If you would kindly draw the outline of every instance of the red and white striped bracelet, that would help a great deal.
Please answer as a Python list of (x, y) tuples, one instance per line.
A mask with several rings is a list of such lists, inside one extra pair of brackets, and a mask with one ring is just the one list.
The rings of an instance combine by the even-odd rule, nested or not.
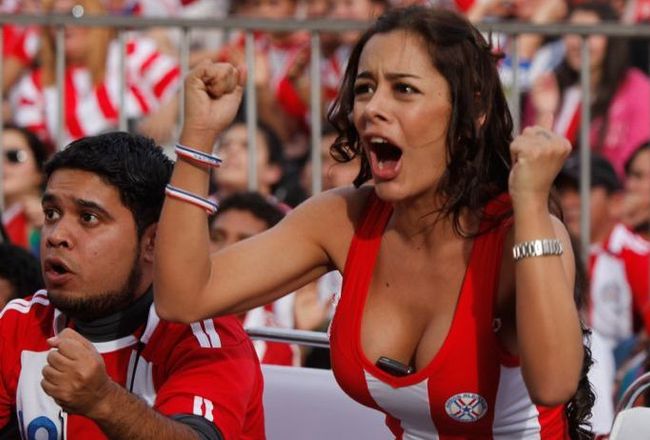
[(215, 155), (208, 154), (203, 152), (180, 144), (176, 144), (175, 151), (178, 157), (180, 157), (195, 163), (209, 167), (216, 168), (220, 166), (222, 162), (222, 159)]
[(165, 190), (165, 194), (170, 197), (179, 200), (192, 204), (205, 210), (209, 216), (217, 212), (219, 207), (218, 203), (212, 201), (208, 199), (178, 188), (168, 184)]

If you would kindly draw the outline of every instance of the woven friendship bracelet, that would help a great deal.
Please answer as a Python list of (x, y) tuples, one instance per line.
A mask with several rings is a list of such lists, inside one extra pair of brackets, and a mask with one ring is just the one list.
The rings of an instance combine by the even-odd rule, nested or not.
[(222, 162), (222, 159), (215, 155), (211, 155), (189, 147), (180, 144), (176, 144), (175, 153), (180, 157), (199, 164), (206, 166), (215, 168), (220, 166)]
[(563, 251), (562, 243), (557, 239), (542, 239), (538, 240), (527, 241), (513, 245), (513, 256), (515, 261), (518, 261), (524, 258), (551, 255), (561, 255)]
[(178, 188), (168, 184), (165, 190), (165, 194), (170, 197), (179, 200), (192, 204), (203, 209), (210, 215), (216, 213), (219, 207), (217, 203), (187, 191)]

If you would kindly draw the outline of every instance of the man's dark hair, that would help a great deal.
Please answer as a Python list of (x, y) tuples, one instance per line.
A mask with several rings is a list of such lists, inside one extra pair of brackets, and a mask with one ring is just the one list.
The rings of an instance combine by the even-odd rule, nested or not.
[(118, 189), (122, 203), (132, 212), (136, 225), (139, 238), (148, 226), (158, 221), (165, 196), (165, 186), (169, 182), (174, 164), (151, 139), (140, 135), (121, 132), (112, 132), (95, 136), (83, 138), (73, 142), (64, 150), (54, 155), (52, 159), (46, 163), (45, 170), (47, 181), (58, 169), (73, 169), (91, 172), (98, 175), (108, 184)]
[(268, 228), (272, 227), (280, 221), (285, 215), (284, 211), (274, 202), (256, 192), (237, 192), (223, 199), (220, 203), (218, 212), (214, 217), (215, 220), (219, 215), (231, 210), (239, 210), (248, 212), (257, 218), (265, 222)]
[(32, 294), (44, 287), (39, 260), (27, 250), (15, 245), (8, 243), (0, 243), (0, 278), (7, 280), (12, 287), (14, 298), (22, 298)]

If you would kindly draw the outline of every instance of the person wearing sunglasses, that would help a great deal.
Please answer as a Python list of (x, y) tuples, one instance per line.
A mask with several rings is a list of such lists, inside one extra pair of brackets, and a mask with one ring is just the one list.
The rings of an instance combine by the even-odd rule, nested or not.
[(2, 194), (4, 202), (4, 212), (2, 212), (2, 222), (6, 230), (10, 242), (27, 249), (38, 256), (38, 252), (40, 237), (40, 228), (43, 222), (40, 200), (43, 181), (42, 167), (47, 157), (47, 149), (37, 136), (25, 129), (14, 125), (6, 125), (3, 130), (1, 151), (3, 155)]

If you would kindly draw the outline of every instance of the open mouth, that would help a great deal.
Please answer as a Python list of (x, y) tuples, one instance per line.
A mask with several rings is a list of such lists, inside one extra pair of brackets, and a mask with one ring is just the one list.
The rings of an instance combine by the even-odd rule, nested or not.
[(47, 259), (45, 262), (45, 267), (44, 267), (46, 275), (55, 278), (63, 276), (71, 273), (71, 270), (59, 259), (54, 258), (52, 259)]
[(376, 136), (370, 138), (368, 143), (370, 156), (370, 162), (373, 173), (376, 177), (387, 180), (396, 177), (400, 169), (402, 153), (401, 149), (384, 138)]

